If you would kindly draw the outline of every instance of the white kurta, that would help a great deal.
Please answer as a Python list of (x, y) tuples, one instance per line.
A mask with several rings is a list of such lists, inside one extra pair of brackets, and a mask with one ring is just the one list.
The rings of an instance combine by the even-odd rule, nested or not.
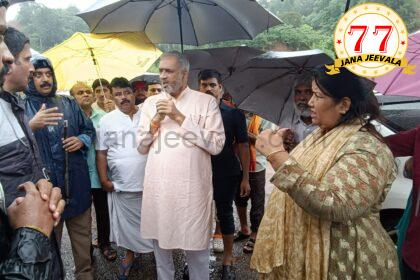
[(208, 249), (211, 234), (213, 190), (212, 183), (212, 170), (210, 156), (222, 152), (225, 140), (225, 134), (219, 107), (214, 97), (186, 88), (176, 100), (168, 94), (164, 93), (147, 98), (143, 106), (140, 122), (140, 141), (142, 140), (146, 131), (150, 130), (150, 122), (156, 113), (156, 102), (161, 99), (172, 99), (180, 112), (186, 117), (181, 127), (174, 121), (167, 117), (162, 121), (158, 136), (150, 148), (145, 174), (141, 224), (141, 234), (143, 238), (158, 240), (160, 248), (167, 249), (200, 250)]

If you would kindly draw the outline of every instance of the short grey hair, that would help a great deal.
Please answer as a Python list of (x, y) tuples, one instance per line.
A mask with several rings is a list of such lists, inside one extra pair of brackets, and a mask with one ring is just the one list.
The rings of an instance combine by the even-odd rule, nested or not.
[(181, 53), (177, 51), (169, 51), (171, 52), (166, 52), (163, 54), (162, 55), (160, 59), (162, 60), (163, 58), (170, 57), (175, 57), (177, 60), (179, 64), (181, 69), (186, 71), (189, 72), (190, 66), (189, 60), (188, 60), (186, 56)]
[(313, 76), (311, 72), (305, 72), (296, 76), (294, 81), (293, 84), (293, 91), (299, 86), (306, 86), (310, 88), (312, 87)]

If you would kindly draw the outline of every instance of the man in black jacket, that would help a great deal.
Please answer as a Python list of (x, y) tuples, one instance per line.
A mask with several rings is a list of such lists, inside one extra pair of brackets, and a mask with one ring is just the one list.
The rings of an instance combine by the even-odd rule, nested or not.
[(33, 66), (30, 61), (31, 56), (29, 43), (29, 39), (23, 34), (17, 30), (9, 27), (4, 34), (4, 41), (14, 58), (14, 62), (9, 65), (9, 70), (3, 77), (3, 82), (0, 94), (0, 105), (1, 113), (0, 118), (1, 122), (0, 126), (2, 133), (2, 138), (0, 142), (0, 178), (3, 188), (5, 197), (6, 207), (10, 205), (14, 199), (24, 194), (15, 187), (27, 181), (36, 182), (41, 179), (45, 179), (45, 171), (41, 162), (35, 140), (29, 127), (29, 120), (25, 117), (23, 101), (17, 93), (22, 91), (27, 87), (30, 75), (33, 71)]
[[(0, 141), (0, 271), (0, 279), (59, 279), (63, 277), (60, 265), (56, 266), (52, 260), (51, 251), (51, 244), (48, 238), (51, 233), (54, 222), (58, 223), (65, 204), (61, 197), (61, 191), (57, 188), (52, 188), (52, 184), (45, 180), (40, 162), (36, 156), (37, 152), (32, 140), (33, 136), (28, 127), (28, 122), (24, 120), (23, 107), (17, 96), (6, 92), (1, 87), (0, 92), (0, 130), (2, 134)], [(8, 1), (0, 0), (0, 84), (3, 85), (5, 75), (17, 70), (14, 60), (3, 39), (6, 28), (5, 17)], [(3, 185), (6, 185), (7, 192), (3, 192)], [(28, 180), (34, 181), (37, 185), (27, 182)], [(20, 185), (20, 192), (17, 190)]]

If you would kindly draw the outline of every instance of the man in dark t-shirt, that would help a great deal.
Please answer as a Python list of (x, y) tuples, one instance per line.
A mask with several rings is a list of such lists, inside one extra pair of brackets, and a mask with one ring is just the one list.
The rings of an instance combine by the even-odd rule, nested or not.
[[(248, 136), (245, 116), (239, 110), (232, 108), (221, 102), (223, 88), (221, 82), (221, 76), (219, 72), (208, 69), (200, 72), (198, 76), (199, 86), (200, 91), (214, 96), (217, 100), (220, 107), (226, 138), (225, 144), (221, 153), (211, 158), (212, 162), (213, 176), (214, 198), (216, 206), (218, 225), (216, 229), (216, 234), (221, 231), (223, 241), (223, 245), (222, 249), (224, 253), (223, 262), (222, 279), (235, 279), (235, 275), (232, 269), (233, 257), (234, 222), (233, 213), (233, 203), (236, 190), (240, 184), (240, 195), (245, 196), (249, 195), (250, 189), (248, 177), (249, 157)], [(236, 144), (238, 148), (239, 161), (234, 149)]]

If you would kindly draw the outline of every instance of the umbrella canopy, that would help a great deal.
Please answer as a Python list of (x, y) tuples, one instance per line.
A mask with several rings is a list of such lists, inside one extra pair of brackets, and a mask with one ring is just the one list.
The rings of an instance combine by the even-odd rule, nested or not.
[(98, 78), (104, 78), (110, 80), (116, 77), (123, 77), (131, 79), (145, 72), (159, 57), (162, 53), (147, 38), (143, 33), (136, 33), (132, 32), (111, 34), (87, 34), (78, 32), (62, 43), (45, 52), (44, 55), (52, 61), (60, 90), (69, 90), (76, 81), (85, 81), (91, 83)]
[(130, 80), (130, 83), (137, 82), (143, 82), (148, 83), (153, 82), (160, 81), (160, 79), (159, 74), (155, 73), (151, 73), (147, 72)]
[(32, 2), (35, 0), (10, 0), (9, 3), (10, 1), (10, 5), (11, 5), (24, 2)]
[(188, 59), (190, 63), (190, 71), (188, 84), (192, 88), (197, 88), (197, 76), (200, 71), (206, 69), (214, 69), (221, 73), (223, 80), (230, 76), (241, 66), (245, 64), (249, 60), (254, 57), (263, 54), (264, 52), (258, 49), (244, 46), (238, 46), (234, 47), (230, 47), (207, 49), (188, 50), (183, 53)]
[(292, 89), (294, 81), (297, 75), (310, 71), (318, 65), (332, 63), (332, 59), (320, 50), (311, 50), (309, 51), (281, 52), (268, 52), (252, 59), (238, 70), (229, 78), (225, 80), (224, 85), (227, 89), (240, 109), (255, 113), (268, 120), (272, 121), (273, 123), (290, 125), (293, 119), (294, 111)]
[(403, 74), (401, 69), (395, 70), (381, 77), (373, 79), (377, 84), (375, 90), (384, 94), (389, 95), (420, 96), (420, 31), (417, 32), (408, 36), (408, 48), (405, 56), (407, 59), (409, 64), (413, 64), (417, 66), (414, 70), (415, 74), (411, 75)]
[(145, 32), (152, 42), (157, 43), (197, 45), (196, 46), (214, 42), (241, 39), (252, 39), (261, 32), (282, 22), (278, 18), (266, 10), (254, 0), (150, 0), (121, 0), (110, 5), (108, 1), (100, 7), (100, 0), (86, 11), (78, 14), (89, 26), (92, 33), (101, 33), (135, 31)]

